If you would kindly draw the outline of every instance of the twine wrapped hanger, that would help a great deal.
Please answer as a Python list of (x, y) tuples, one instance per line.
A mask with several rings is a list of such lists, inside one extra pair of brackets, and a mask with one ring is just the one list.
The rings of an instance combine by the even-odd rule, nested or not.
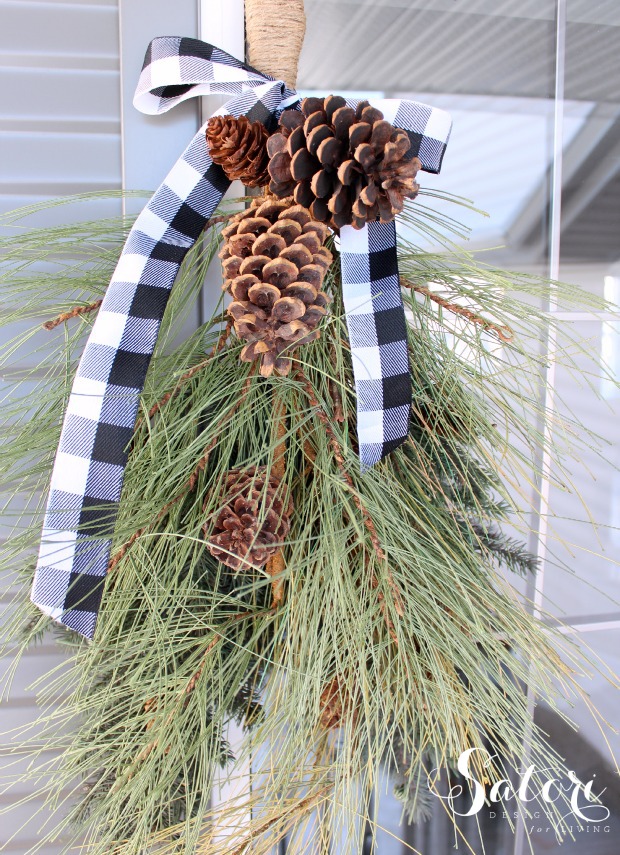
[(245, 0), (246, 52), (246, 60), (252, 66), (276, 79), (283, 80), (292, 90), (296, 86), (299, 59), (306, 30), (306, 19), (303, 0)]

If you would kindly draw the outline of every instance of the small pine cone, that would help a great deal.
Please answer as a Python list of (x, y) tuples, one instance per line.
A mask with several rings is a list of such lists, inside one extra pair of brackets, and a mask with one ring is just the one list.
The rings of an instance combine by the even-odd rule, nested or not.
[(290, 109), (283, 112), (280, 119), (280, 130), (269, 138), (267, 145), (269, 157), (270, 190), (277, 197), (293, 194), (296, 202), (309, 208), (313, 217), (337, 229), (348, 224), (360, 229), (368, 221), (390, 222), (403, 208), (405, 198), (414, 199), (419, 189), (415, 179), (422, 162), (416, 157), (407, 157), (411, 144), (407, 133), (385, 121), (382, 113), (365, 101), (360, 102), (355, 110), (347, 106), (343, 97), (330, 95), (326, 98), (305, 98), (300, 111)]
[(288, 199), (253, 199), (250, 207), (236, 216), (222, 232), (225, 242), (220, 254), (225, 276), (224, 288), (234, 299), (227, 311), (233, 319), (236, 334), (247, 343), (240, 354), (241, 361), (251, 362), (260, 359), (260, 374), (266, 378), (274, 372), (287, 376), (291, 367), (291, 353), (297, 347), (317, 339), (321, 335), (317, 327), (326, 315), (329, 298), (321, 289), (326, 272), (333, 259), (331, 252), (323, 245), (329, 233), (325, 225), (312, 219), (308, 210)]
[(208, 122), (206, 136), (212, 161), (222, 167), (229, 180), (241, 180), (246, 187), (257, 187), (265, 185), (269, 182), (268, 159), (266, 144), (268, 133), (264, 125), (259, 120), (251, 123), (245, 115), (238, 118), (228, 116), (213, 116)]
[(207, 523), (203, 529), (207, 538), (207, 548), (216, 559), (236, 571), (264, 567), (271, 556), (279, 550), (290, 529), (290, 518), (293, 512), (293, 505), (287, 490), (276, 476), (267, 477), (266, 468), (251, 467), (245, 470), (233, 470), (228, 473), (225, 486), (225, 503), (218, 515), (210, 535)]
[(323, 728), (327, 730), (337, 729), (342, 726), (353, 710), (352, 711), (353, 702), (349, 690), (337, 674), (323, 689), (320, 696), (320, 722)]

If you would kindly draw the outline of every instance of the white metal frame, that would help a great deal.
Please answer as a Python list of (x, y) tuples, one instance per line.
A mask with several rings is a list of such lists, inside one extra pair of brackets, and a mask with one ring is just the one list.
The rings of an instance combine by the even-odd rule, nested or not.
[[(555, 390), (557, 338), (555, 328), (552, 324), (548, 328), (546, 346), (548, 361), (545, 379), (547, 384), (543, 392), (543, 422), (542, 427), (543, 443), (536, 462), (536, 468), (540, 474), (532, 495), (530, 548), (539, 560), (539, 567), (528, 581), (526, 595), (534, 616), (540, 618), (542, 609), (545, 565), (548, 550), (550, 481), (546, 473), (550, 472), (553, 424), (553, 413), (555, 409)], [(557, 0), (556, 13), (554, 110), (553, 119), (553, 157), (551, 169), (549, 260), (549, 278), (559, 280), (561, 223), (563, 136), (563, 116), (566, 16), (566, 0)], [(526, 826), (526, 819), (520, 811), (515, 830), (514, 855), (525, 855), (528, 846)], [(528, 709), (533, 724), (535, 697), (528, 686)], [(530, 731), (525, 738), (523, 769), (528, 766)], [(557, 307), (555, 295), (551, 292), (547, 309), (553, 313)]]
[(199, 0), (199, 36), (202, 40), (216, 45), (238, 58), (244, 58), (245, 49), (244, 0)]

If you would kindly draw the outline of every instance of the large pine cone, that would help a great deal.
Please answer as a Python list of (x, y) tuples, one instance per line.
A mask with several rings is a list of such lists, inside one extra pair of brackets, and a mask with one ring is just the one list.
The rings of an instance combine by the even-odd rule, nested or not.
[(225, 242), (220, 254), (225, 276), (224, 287), (234, 298), (227, 311), (233, 319), (236, 334), (246, 342), (240, 357), (242, 361), (260, 360), (260, 374), (266, 377), (275, 372), (281, 375), (289, 374), (291, 366), (290, 355), (295, 348), (319, 338), (318, 326), (327, 313), (328, 297), (321, 289), (326, 271), (333, 259), (331, 252), (323, 245), (328, 235), (327, 226), (312, 219), (307, 209), (295, 204), (291, 198), (281, 200), (269, 198), (253, 200), (250, 208), (238, 214), (222, 232)]
[[(236, 571), (264, 567), (271, 556), (279, 550), (290, 529), (290, 518), (293, 512), (293, 505), (286, 488), (281, 486), (280, 480), (274, 475), (267, 478), (266, 469), (252, 467), (245, 470), (233, 470), (228, 473), (225, 488), (226, 493), (225, 504), (219, 513), (211, 534), (207, 539), (207, 548), (215, 558)], [(205, 525), (204, 530), (207, 536), (209, 527)]]
[(283, 111), (280, 120), (280, 131), (271, 136), (267, 143), (271, 192), (279, 197), (293, 193), (296, 202), (309, 208), (314, 218), (338, 228), (348, 224), (361, 229), (367, 221), (390, 222), (403, 208), (405, 198), (414, 199), (419, 189), (415, 179), (422, 162), (416, 157), (406, 159), (411, 145), (408, 134), (385, 121), (382, 112), (362, 100), (354, 111), (342, 97), (332, 95), (325, 98), (305, 98), (301, 106), (301, 112), (292, 109)]
[(259, 120), (251, 123), (245, 115), (238, 118), (228, 116), (213, 116), (208, 123), (206, 133), (210, 156), (215, 163), (222, 167), (229, 180), (241, 180), (246, 187), (257, 187), (265, 185), (269, 182), (268, 163), (266, 144), (268, 133), (264, 125)]

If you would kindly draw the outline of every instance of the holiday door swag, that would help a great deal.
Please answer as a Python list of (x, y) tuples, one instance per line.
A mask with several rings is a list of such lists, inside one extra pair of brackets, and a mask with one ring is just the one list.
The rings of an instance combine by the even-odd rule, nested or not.
[(54, 466), (32, 599), (48, 616), (92, 639), (108, 564), (127, 454), (145, 378), (171, 288), (187, 251), (194, 245), (233, 179), (240, 178), (251, 186), (269, 185), (270, 196), (256, 200), (225, 228), (222, 257), (227, 289), (233, 298), (229, 310), (238, 336), (246, 342), (240, 358), (260, 362), (261, 375), (289, 372), (291, 350), (316, 338), (328, 304), (320, 287), (333, 256), (324, 245), (330, 228), (339, 231), (343, 295), (357, 395), (357, 426), (361, 466), (369, 468), (402, 443), (407, 435), (411, 397), (405, 321), (397, 267), (395, 219), (405, 199), (416, 196), (416, 171), (439, 172), (451, 128), (450, 116), (442, 110), (407, 100), (355, 101), (333, 96), (301, 100), (295, 91), (213, 46), (190, 38), (156, 38), (149, 47), (134, 99), (135, 107), (148, 114), (164, 113), (185, 99), (216, 92), (233, 97), (202, 127), (133, 224), (78, 367), (67, 408)]

